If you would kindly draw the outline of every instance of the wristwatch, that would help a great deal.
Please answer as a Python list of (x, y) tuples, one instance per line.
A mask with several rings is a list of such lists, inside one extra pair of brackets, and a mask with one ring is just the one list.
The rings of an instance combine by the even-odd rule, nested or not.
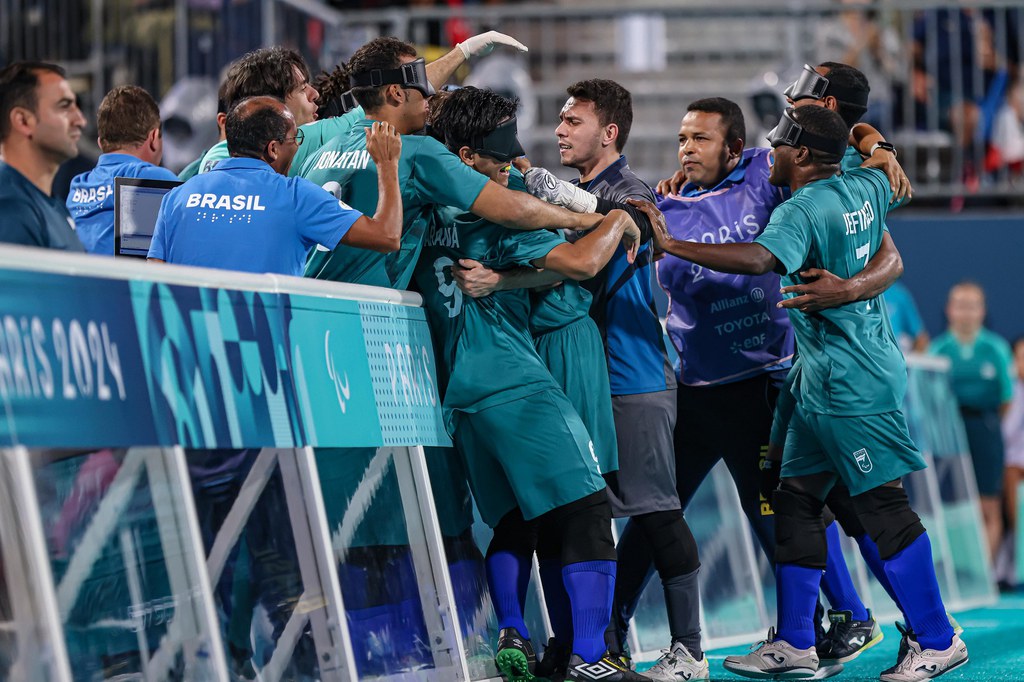
[(890, 153), (895, 157), (897, 153), (894, 145), (886, 141), (881, 141), (876, 143), (871, 147), (870, 151), (869, 156), (872, 156), (876, 150), (881, 149), (886, 151)]

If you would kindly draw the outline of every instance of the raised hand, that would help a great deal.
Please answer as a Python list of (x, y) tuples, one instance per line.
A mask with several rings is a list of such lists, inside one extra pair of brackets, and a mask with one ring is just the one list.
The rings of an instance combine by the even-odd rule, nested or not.
[(393, 164), (397, 165), (401, 153), (402, 143), (401, 136), (391, 124), (384, 122), (374, 122), (370, 128), (366, 129), (366, 141), (367, 151), (378, 167)]
[(501, 45), (511, 47), (522, 52), (527, 52), (529, 48), (508, 35), (495, 31), (490, 31), (470, 37), (457, 45), (467, 60), (473, 56), (484, 56), (490, 53), (496, 46)]

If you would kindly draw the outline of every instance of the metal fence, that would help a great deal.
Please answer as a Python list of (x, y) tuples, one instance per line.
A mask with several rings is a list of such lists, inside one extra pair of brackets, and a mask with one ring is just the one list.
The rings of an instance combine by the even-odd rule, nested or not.
[(1024, 37), (1024, 10), (1013, 0), (968, 3), (794, 1), (773, 4), (731, 0), (713, 4), (645, 3), (624, 7), (590, 3), (447, 6), (352, 11), (353, 2), (337, 3), (343, 10), (315, 0), (0, 0), (0, 59), (46, 58), (67, 65), (88, 113), (94, 110), (104, 92), (117, 84), (138, 83), (160, 97), (185, 76), (206, 76), (214, 82), (230, 59), (262, 44), (282, 43), (299, 49), (314, 68), (329, 68), (376, 35), (398, 35), (436, 54), (466, 35), (490, 28), (510, 33), (532, 48), (522, 57), (499, 53), (473, 64), (472, 82), (519, 93), (524, 99), (524, 142), (537, 163), (558, 167), (553, 131), (569, 82), (598, 75), (626, 83), (634, 95), (635, 122), (627, 152), (634, 168), (652, 181), (677, 167), (673, 142), (685, 104), (700, 96), (719, 95), (739, 101), (748, 115), (748, 144), (758, 144), (783, 105), (778, 93), (804, 62), (841, 61), (863, 69), (873, 88), (867, 119), (895, 141), (920, 197), (980, 196), (1013, 198), (1020, 194), (1024, 156), (1024, 91), (1021, 86), (1020, 59)]

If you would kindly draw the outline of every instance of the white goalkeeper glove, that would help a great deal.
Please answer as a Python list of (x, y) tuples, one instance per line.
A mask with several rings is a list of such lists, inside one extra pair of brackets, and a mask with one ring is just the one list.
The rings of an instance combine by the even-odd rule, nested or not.
[(484, 56), (490, 53), (496, 46), (501, 45), (512, 47), (523, 52), (527, 52), (528, 48), (510, 36), (496, 31), (490, 31), (470, 37), (457, 45), (467, 60), (472, 56)]
[(591, 213), (596, 212), (598, 197), (572, 184), (560, 179), (546, 169), (538, 167), (530, 167), (524, 174), (525, 183), (530, 194), (549, 203), (563, 207), (577, 213)]

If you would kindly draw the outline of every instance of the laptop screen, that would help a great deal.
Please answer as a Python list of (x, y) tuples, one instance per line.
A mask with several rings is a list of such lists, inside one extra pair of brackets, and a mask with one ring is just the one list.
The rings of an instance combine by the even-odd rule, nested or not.
[(181, 184), (180, 182), (117, 177), (115, 181), (115, 255), (146, 258), (148, 254), (162, 199), (167, 192)]

